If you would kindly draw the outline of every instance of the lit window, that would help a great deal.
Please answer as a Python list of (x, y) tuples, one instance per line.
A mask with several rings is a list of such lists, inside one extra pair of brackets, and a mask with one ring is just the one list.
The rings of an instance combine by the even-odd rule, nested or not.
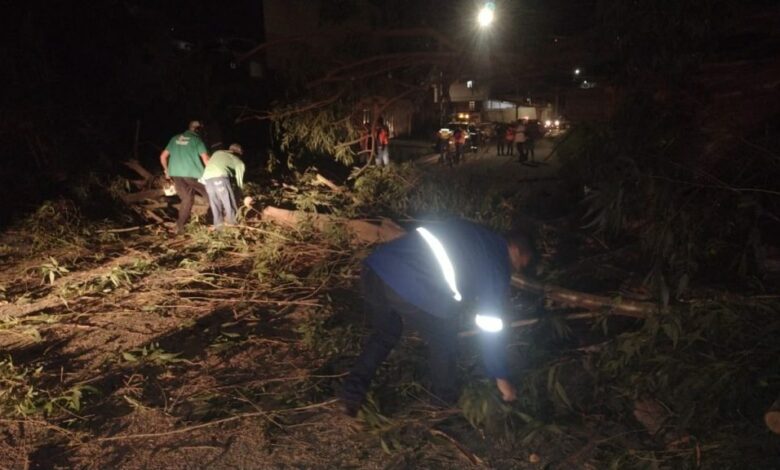
[(467, 88), (472, 89), (473, 87), (473, 80), (468, 80), (466, 86), (467, 84)]

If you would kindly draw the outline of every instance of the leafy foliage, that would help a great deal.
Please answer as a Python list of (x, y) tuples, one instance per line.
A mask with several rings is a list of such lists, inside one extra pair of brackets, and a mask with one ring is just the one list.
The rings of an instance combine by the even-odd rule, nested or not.
[(49, 257), (50, 262), (41, 265), (40, 270), (43, 277), (42, 281), (51, 284), (53, 284), (56, 278), (65, 275), (70, 271), (64, 266), (60, 265), (58, 261), (53, 257)]
[(72, 201), (68, 200), (46, 201), (32, 214), (18, 225), (24, 227), (26, 236), (30, 239), (32, 251), (39, 251), (53, 247), (67, 245), (85, 246), (86, 242), (86, 237), (91, 233), (79, 207)]
[(612, 121), (604, 127), (583, 126), (574, 130), (561, 149), (563, 164), (561, 173), (582, 195), (584, 227), (611, 243), (618, 243), (636, 236), (641, 240), (649, 272), (661, 299), (667, 304), (671, 295), (681, 296), (692, 280), (702, 272), (716, 268), (722, 274), (730, 270), (732, 279), (760, 273), (767, 227), (778, 204), (778, 197), (760, 192), (771, 187), (761, 162), (766, 158), (754, 153), (749, 161), (722, 160), (705, 168), (695, 153), (698, 131), (690, 127), (677, 109), (654, 102), (651, 97), (638, 95), (634, 100), (627, 101)]
[[(596, 399), (602, 401), (619, 420), (619, 414), (632, 410), (634, 401), (644, 397), (653, 397), (669, 408), (669, 415), (661, 432), (662, 436), (679, 436), (688, 434), (701, 443), (716, 443), (709, 456), (711, 462), (735, 462), (729, 429), (739, 430), (736, 434), (752, 436), (739, 444), (755, 450), (749, 452), (744, 446), (740, 452), (748, 452), (756, 458), (756, 465), (765, 456), (770, 437), (755, 428), (767, 404), (772, 402), (780, 385), (780, 370), (773, 358), (778, 354), (777, 336), (780, 332), (779, 306), (776, 301), (756, 299), (744, 302), (698, 300), (688, 306), (674, 309), (667, 315), (649, 319), (639, 331), (621, 333), (612, 345), (601, 354), (596, 364), (598, 383)], [(691, 454), (686, 454), (673, 461), (682, 465)]]
[(164, 350), (155, 342), (137, 349), (123, 352), (121, 355), (123, 360), (132, 364), (141, 364), (164, 365), (182, 361), (178, 357), (179, 353), (171, 353)]
[(306, 163), (313, 156), (325, 156), (334, 158), (338, 162), (347, 165), (352, 164), (356, 155), (352, 146), (348, 143), (358, 138), (358, 129), (350, 122), (351, 110), (342, 105), (302, 113), (295, 112), (288, 106), (280, 106), (273, 111), (273, 115), (280, 116), (273, 121), (273, 130), (279, 137), (278, 147), (284, 155), (286, 166), (290, 169), (298, 168), (301, 163)]
[(0, 360), (0, 416), (7, 417), (21, 416), (22, 417), (43, 414), (50, 416), (55, 414), (62, 409), (77, 412), (81, 409), (85, 393), (98, 394), (98, 390), (91, 386), (82, 384), (54, 393), (39, 386), (39, 381), (43, 375), (41, 366), (34, 368), (16, 366), (10, 358)]

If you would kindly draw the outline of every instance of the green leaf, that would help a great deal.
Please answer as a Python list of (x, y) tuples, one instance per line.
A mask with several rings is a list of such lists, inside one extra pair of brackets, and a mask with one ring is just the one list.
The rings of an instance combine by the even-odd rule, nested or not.
[(123, 352), (122, 355), (123, 359), (129, 362), (138, 362), (138, 359), (131, 353), (127, 352)]
[(529, 445), (535, 436), (536, 436), (537, 430), (531, 430), (521, 441), (523, 445)]
[(669, 323), (664, 323), (662, 328), (667, 337), (672, 341), (674, 347), (676, 348), (679, 337), (679, 330), (675, 324)]
[(380, 443), (382, 448), (385, 453), (390, 454), (392, 453), (388, 445), (384, 439), (382, 438), (380, 438)]
[(527, 424), (533, 422), (534, 420), (535, 419), (531, 416), (522, 412), (516, 411), (515, 414)]
[(561, 400), (561, 401), (565, 403), (567, 407), (572, 408), (573, 408), (564, 388), (560, 382), (556, 381), (555, 384), (555, 390), (557, 395)]
[(550, 392), (554, 390), (554, 385), (556, 381), (556, 378), (557, 366), (554, 366), (549, 369), (547, 379), (547, 388)]

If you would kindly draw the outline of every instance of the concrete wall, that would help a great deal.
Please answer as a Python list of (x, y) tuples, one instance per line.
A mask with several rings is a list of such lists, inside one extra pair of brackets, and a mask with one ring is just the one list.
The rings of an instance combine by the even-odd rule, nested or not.
[(483, 111), (483, 121), (490, 122), (498, 122), (507, 123), (511, 122), (516, 121), (516, 111), (513, 107), (512, 109), (492, 109)]
[(467, 82), (458, 82), (451, 84), (449, 91), (450, 101), (454, 103), (460, 102), (477, 101), (483, 101), (489, 99), (489, 88), (485, 83), (475, 82), (473, 84), (473, 88), (468, 88)]

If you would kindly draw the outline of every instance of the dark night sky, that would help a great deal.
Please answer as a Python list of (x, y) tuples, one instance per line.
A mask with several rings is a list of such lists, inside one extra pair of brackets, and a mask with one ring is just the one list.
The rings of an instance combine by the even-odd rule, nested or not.
[[(210, 1), (125, 1), (111, 0), (74, 6), (74, 2), (37, 0), (25, 3), (21, 8), (21, 29), (16, 49), (22, 58), (25, 54), (44, 55), (56, 76), (51, 79), (72, 77), (77, 85), (68, 96), (80, 99), (86, 97), (78, 89), (111, 87), (117, 76), (117, 70), (125, 64), (135, 49), (145, 47), (153, 35), (165, 32), (172, 39), (180, 39), (202, 44), (212, 42), (219, 37), (239, 37), (259, 41), (263, 37), (261, 0), (235, 0), (226, 4)], [(521, 38), (531, 35), (571, 34), (588, 25), (583, 16), (591, 2), (586, 1), (548, 0), (502, 1), (497, 2), (508, 38), (501, 38), (511, 44), (515, 35)], [(431, 18), (413, 18), (414, 20), (432, 24), (449, 33), (457, 33), (447, 22), (461, 22), (478, 2), (467, 0), (460, 2), (436, 0), (427, 2), (429, 11), (442, 13)], [(24, 86), (26, 81), (24, 72), (16, 75), (17, 85)], [(390, 2), (385, 5), (398, 4), (402, 9), (406, 1)], [(29, 65), (36, 57), (21, 60)]]

